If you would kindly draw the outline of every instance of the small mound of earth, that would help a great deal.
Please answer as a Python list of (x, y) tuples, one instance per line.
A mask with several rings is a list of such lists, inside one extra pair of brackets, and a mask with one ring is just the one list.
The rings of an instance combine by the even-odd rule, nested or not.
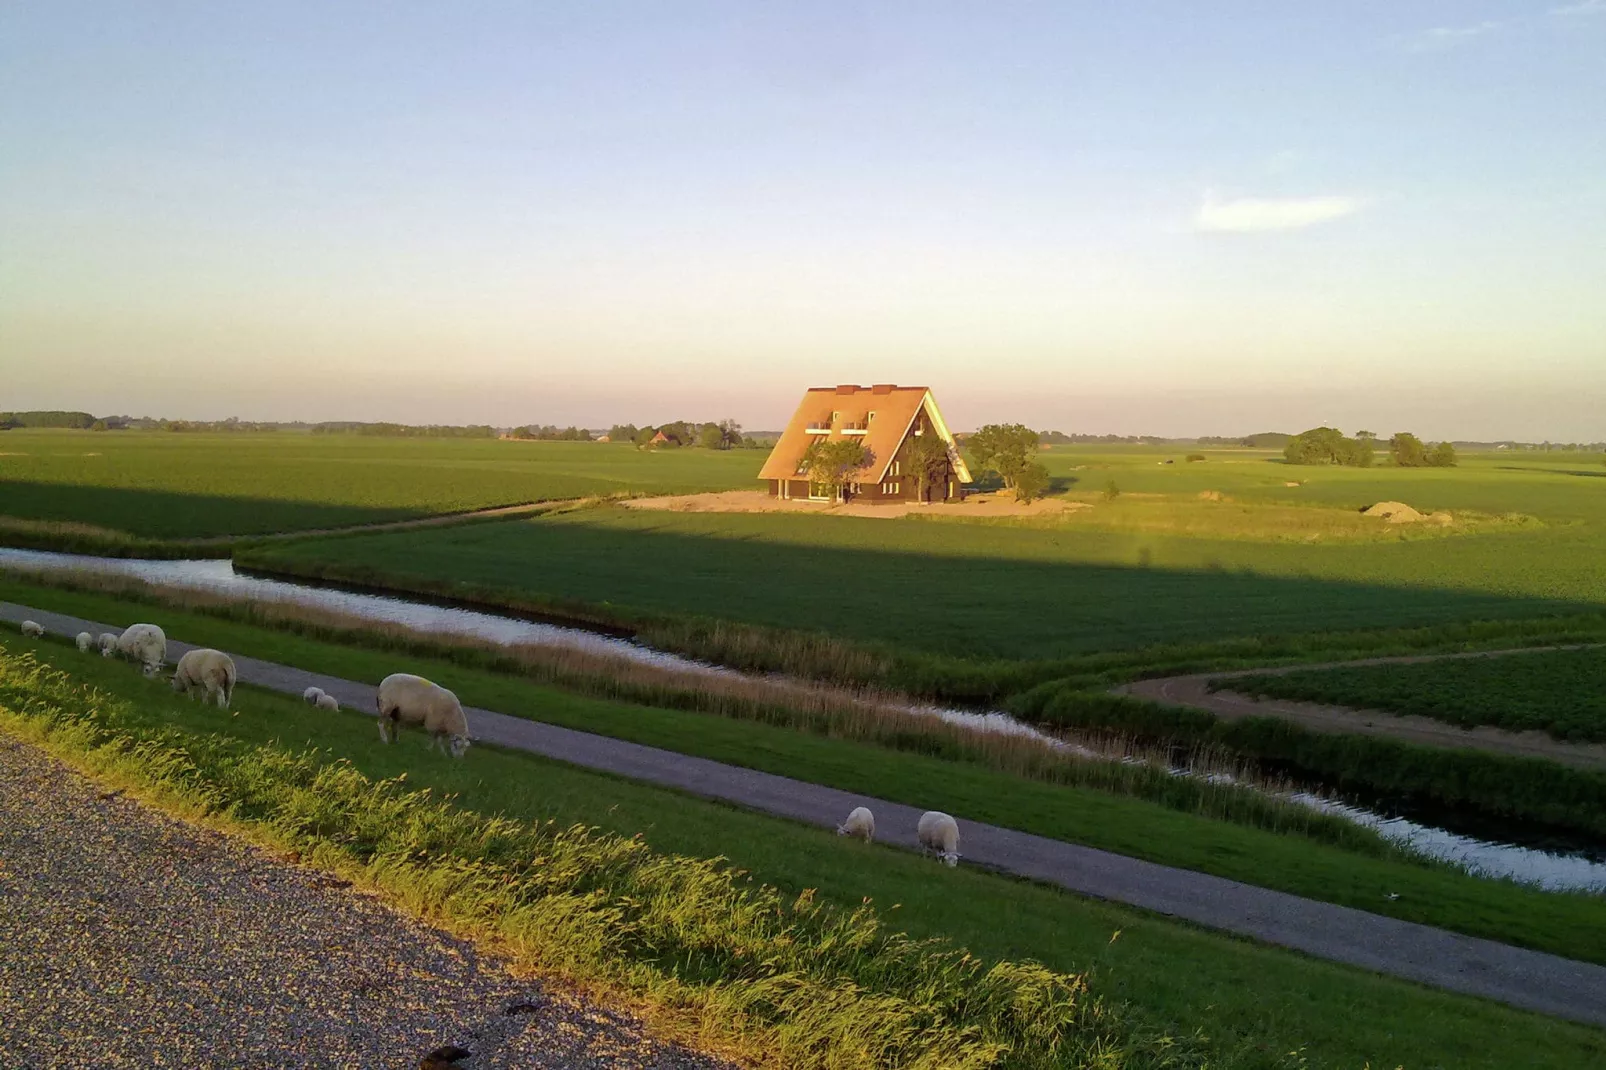
[(1221, 501), (1225, 500), (1224, 495), (1218, 490), (1206, 490), (1199, 492), (1197, 497), (1201, 500), (1212, 501)]
[(1285, 487), (1298, 487), (1302, 485), (1300, 482), (1294, 481), (1286, 481), (1284, 484)]
[(1450, 513), (1438, 512), (1426, 515), (1404, 503), (1396, 501), (1386, 501), (1377, 503), (1363, 511), (1363, 515), (1370, 517), (1380, 517), (1390, 524), (1428, 522), (1447, 525), (1454, 521)]

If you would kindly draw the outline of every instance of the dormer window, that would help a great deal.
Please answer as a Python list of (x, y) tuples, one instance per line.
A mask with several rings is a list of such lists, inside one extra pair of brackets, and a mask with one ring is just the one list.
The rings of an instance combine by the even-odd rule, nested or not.
[(867, 421), (874, 421), (876, 414), (874, 410), (868, 412), (867, 417)]
[(839, 422), (841, 415), (839, 411), (833, 411), (831, 415), (831, 419), (833, 424)]

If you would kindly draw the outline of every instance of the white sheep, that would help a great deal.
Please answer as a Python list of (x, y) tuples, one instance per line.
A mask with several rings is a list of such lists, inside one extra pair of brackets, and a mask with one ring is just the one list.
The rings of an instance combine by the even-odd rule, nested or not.
[(861, 837), (868, 843), (873, 841), (875, 825), (873, 814), (868, 808), (861, 806), (851, 811), (846, 820), (837, 826), (837, 834), (850, 836)]
[(444, 753), (449, 748), (452, 756), (461, 758), (471, 742), (466, 717), (459, 701), (454, 693), (418, 676), (402, 673), (386, 676), (379, 687), (376, 704), (379, 716), (379, 729), (382, 740), (388, 743), (394, 741), (401, 724), (420, 724), (432, 738), (431, 747), (439, 746)]
[(182, 692), (193, 699), (196, 688), (204, 690), (203, 702), (215, 700), (219, 708), (228, 708), (237, 679), (237, 672), (233, 661), (226, 653), (211, 649), (196, 649), (186, 653), (180, 658), (172, 679), (173, 690)]
[(309, 705), (316, 705), (318, 701), (325, 693), (319, 688), (315, 686), (310, 686), (303, 691), (303, 701)]
[(146, 676), (153, 677), (159, 672), (166, 656), (166, 640), (164, 631), (156, 625), (140, 623), (128, 626), (116, 640), (116, 651), (122, 656), (141, 665)]
[(917, 837), (923, 854), (937, 854), (947, 866), (955, 866), (958, 862), (960, 837), (957, 822), (948, 814), (929, 810), (920, 817), (917, 827)]
[(88, 631), (78, 633), (76, 637), (76, 645), (80, 652), (87, 653), (95, 646), (95, 639)]
[(332, 712), (338, 712), (340, 708), (338, 700), (333, 695), (320, 691), (315, 703), (316, 708), (323, 711)]
[(109, 658), (117, 654), (117, 634), (109, 633), (103, 633), (98, 637), (97, 644), (103, 657)]
[(45, 632), (44, 628), (39, 624), (31, 620), (25, 620), (21, 622), (20, 629), (22, 635), (27, 637), (40, 638), (44, 636)]

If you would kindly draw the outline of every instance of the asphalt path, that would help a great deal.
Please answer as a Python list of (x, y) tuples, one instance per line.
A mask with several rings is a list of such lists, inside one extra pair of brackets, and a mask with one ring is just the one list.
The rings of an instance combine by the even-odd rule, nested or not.
[[(1380, 973), (1598, 1026), (1606, 1026), (1606, 968), (1233, 881), (965, 819), (964, 813), (954, 813), (961, 825), (963, 864), (978, 865)], [(878, 841), (916, 849), (917, 808), (718, 762), (466, 706), (476, 740), (711, 798), (817, 826), (834, 827), (854, 806), (865, 805), (875, 812)], [(298, 696), (309, 686), (320, 687), (351, 709), (373, 711), (377, 687), (233, 654), (242, 682)], [(14, 623), (30, 618), (60, 636), (120, 630), (98, 623), (0, 601), (0, 618)], [(169, 658), (174, 661), (193, 646), (169, 638)], [(942, 809), (939, 789), (931, 804)]]

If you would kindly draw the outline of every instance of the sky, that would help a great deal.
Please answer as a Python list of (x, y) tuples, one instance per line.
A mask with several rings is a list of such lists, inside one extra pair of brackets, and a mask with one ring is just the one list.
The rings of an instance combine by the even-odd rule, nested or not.
[(1490, 2), (800, 3), (100, 3), (9, 1), (0, 6), (0, 409), (55, 408), (186, 418), (397, 420), (416, 423), (577, 424), (735, 418), (752, 430), (781, 427), (805, 387), (850, 382), (930, 385), (955, 429), (1005, 420), (1069, 432), (1192, 435), (1334, 426), (1455, 438), (1606, 439), (1606, 0)]

